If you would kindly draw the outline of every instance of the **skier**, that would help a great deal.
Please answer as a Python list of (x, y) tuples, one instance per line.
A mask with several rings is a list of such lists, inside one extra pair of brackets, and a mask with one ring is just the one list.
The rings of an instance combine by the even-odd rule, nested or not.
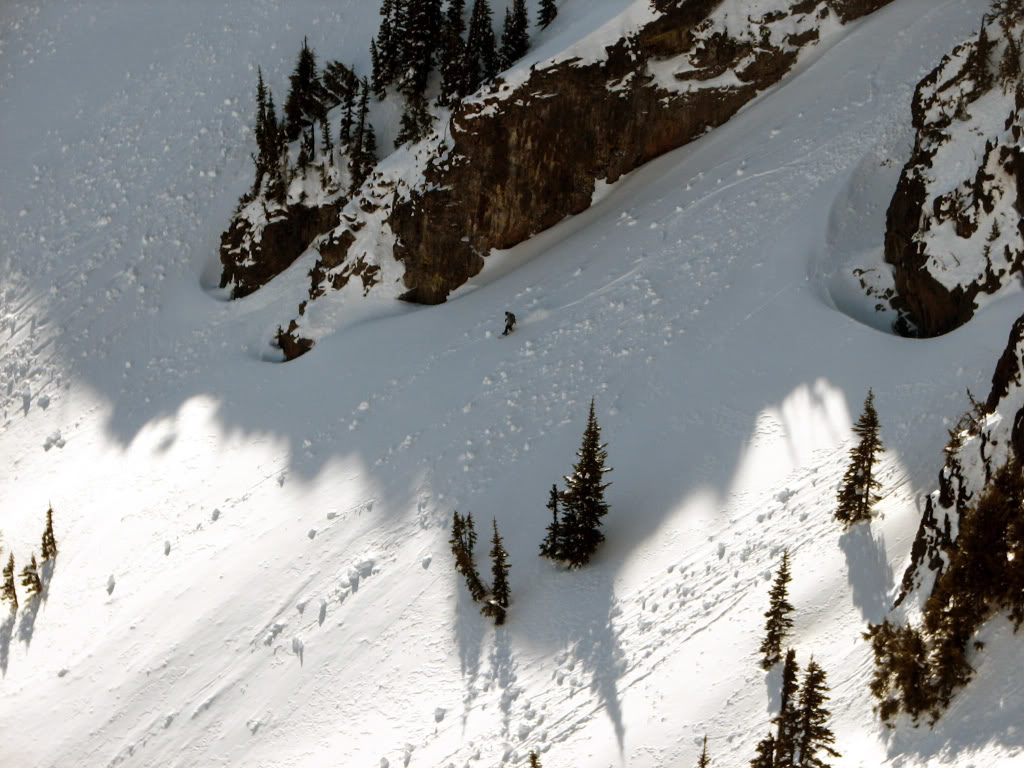
[(514, 314), (506, 310), (505, 315), (505, 327), (502, 335), (507, 336), (514, 328), (516, 322), (516, 318)]

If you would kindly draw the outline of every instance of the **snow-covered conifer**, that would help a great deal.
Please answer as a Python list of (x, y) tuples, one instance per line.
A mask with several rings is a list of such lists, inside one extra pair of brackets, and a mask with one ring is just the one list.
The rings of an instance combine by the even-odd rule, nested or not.
[(549, 500), (546, 506), (552, 513), (552, 522), (548, 527), (546, 536), (540, 546), (540, 555), (554, 560), (560, 560), (562, 547), (561, 540), (562, 534), (559, 519), (559, 502), (560, 494), (555, 484), (553, 484), (550, 491)]
[(605, 465), (607, 458), (606, 444), (601, 443), (600, 428), (596, 419), (594, 399), (592, 399), (581, 446), (573, 473), (565, 477), (566, 490), (561, 496), (564, 511), (561, 528), (563, 545), (561, 554), (571, 567), (575, 568), (586, 564), (604, 538), (601, 528), (601, 521), (609, 509), (604, 497), (604, 491), (611, 483), (602, 482), (604, 474), (613, 470)]
[(490, 552), (492, 563), (492, 587), (490, 596), (482, 610), (485, 615), (494, 617), (496, 626), (504, 624), (507, 610), (510, 601), (508, 577), (509, 569), (507, 561), (508, 554), (504, 549), (502, 540), (499, 534), (495, 518), (493, 522), (493, 529), (492, 546)]
[(778, 571), (770, 593), (770, 606), (766, 614), (765, 636), (759, 651), (763, 656), (761, 665), (765, 670), (769, 669), (781, 660), (783, 642), (794, 622), (788, 615), (793, 611), (793, 605), (787, 600), (788, 584), (791, 580), (788, 551), (784, 549)]
[(14, 578), (15, 568), (14, 556), (11, 552), (7, 564), (3, 570), (3, 584), (0, 590), (0, 600), (8, 601), (11, 606), (11, 613), (16, 612), (18, 607), (18, 600), (16, 591)]
[(874, 467), (878, 454), (885, 451), (879, 436), (880, 425), (877, 413), (873, 405), (873, 392), (869, 389), (862, 414), (853, 428), (854, 433), (861, 439), (850, 451), (850, 463), (844, 475), (837, 497), (837, 508), (834, 517), (846, 527), (862, 521), (871, 520), (873, 506), (882, 498), (875, 492), (882, 486), (874, 476)]
[(42, 537), (41, 552), (41, 560), (46, 561), (55, 558), (58, 552), (53, 529), (53, 511), (52, 506), (48, 506), (46, 524)]
[(712, 763), (707, 751), (707, 737), (705, 734), (704, 738), (702, 751), (698, 759), (697, 768), (708, 768)]
[(30, 598), (39, 594), (42, 590), (42, 586), (38, 570), (38, 565), (33, 551), (30, 563), (25, 566), (21, 572), (21, 584), (25, 587)]
[(819, 755), (823, 753), (832, 757), (842, 756), (831, 746), (836, 741), (828, 723), (830, 713), (823, 705), (829, 699), (825, 672), (812, 658), (808, 665), (800, 692), (799, 713), (799, 738), (797, 752), (794, 762), (802, 768), (830, 768)]
[(557, 17), (557, 8), (555, 0), (541, 0), (539, 8), (537, 25), (544, 29)]

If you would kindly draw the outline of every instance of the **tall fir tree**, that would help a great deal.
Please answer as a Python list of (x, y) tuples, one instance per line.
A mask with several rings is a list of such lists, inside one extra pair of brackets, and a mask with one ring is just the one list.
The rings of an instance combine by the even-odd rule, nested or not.
[(492, 546), (490, 552), (492, 563), (492, 587), (490, 596), (482, 610), (484, 614), (493, 617), (496, 625), (504, 624), (510, 600), (508, 577), (509, 569), (507, 560), (508, 554), (504, 549), (495, 519), (493, 523), (493, 531)]
[(972, 78), (975, 82), (975, 93), (981, 95), (991, 89), (993, 82), (990, 59), (993, 48), (993, 44), (988, 36), (987, 29), (988, 16), (983, 17), (978, 40), (975, 47), (972, 59)]
[(559, 502), (560, 496), (557, 486), (553, 484), (550, 491), (549, 500), (546, 506), (552, 513), (552, 522), (548, 527), (546, 536), (540, 546), (540, 556), (554, 560), (562, 560), (562, 534), (559, 519)]
[(325, 114), (320, 123), (321, 133), (321, 143), (325, 157), (327, 166), (333, 167), (334, 163), (334, 146), (329, 123)]
[(796, 765), (795, 756), (799, 734), (799, 727), (797, 703), (799, 666), (796, 660), (795, 650), (789, 649), (786, 655), (782, 676), (779, 713), (773, 721), (778, 726), (774, 743), (774, 768), (792, 768)]
[(323, 100), (323, 89), (318, 75), (315, 52), (308, 46), (308, 41), (304, 39), (293, 73), (289, 76), (290, 88), (285, 105), (285, 132), (289, 142), (299, 139), (304, 130), (315, 124), (325, 112)]
[(812, 658), (808, 665), (800, 692), (799, 713), (799, 738), (797, 756), (797, 764), (803, 768), (829, 768), (829, 764), (820, 757), (822, 753), (837, 758), (841, 756), (831, 745), (836, 741), (828, 723), (830, 713), (823, 705), (829, 699), (825, 672)]
[(349, 150), (349, 164), (350, 184), (348, 192), (350, 197), (354, 195), (365, 179), (364, 171), (368, 109), (370, 88), (368, 80), (364, 77), (362, 81), (357, 117), (354, 134)]
[(466, 71), (465, 42), (463, 38), (465, 31), (464, 8), (464, 0), (449, 0), (445, 16), (439, 55), (439, 67), (441, 75), (441, 83), (438, 103), (443, 106), (450, 106), (460, 98), (468, 94)]
[(339, 130), (339, 147), (344, 151), (348, 152), (352, 139), (352, 131), (355, 118), (355, 101), (359, 91), (358, 80), (356, 86), (346, 93), (342, 103), (342, 115), (340, 119)]
[(778, 571), (770, 593), (770, 606), (766, 614), (765, 636), (759, 650), (763, 657), (761, 664), (763, 669), (768, 670), (781, 660), (783, 642), (793, 626), (793, 622), (789, 615), (794, 609), (787, 596), (789, 583), (791, 579), (788, 550), (784, 550)]
[(750, 761), (751, 768), (774, 768), (775, 763), (774, 759), (775, 753), (775, 738), (769, 733), (766, 737), (759, 742), (756, 748), (757, 751), (754, 759)]
[(455, 560), (456, 570), (463, 575), (472, 598), (475, 602), (481, 601), (486, 595), (487, 591), (480, 578), (477, 570), (473, 553), (477, 538), (471, 512), (462, 518), (456, 510), (453, 514), (452, 534), (449, 541)]
[(698, 759), (697, 768), (708, 768), (712, 763), (707, 751), (707, 737), (705, 734), (704, 738), (702, 751)]
[(557, 16), (557, 8), (555, 0), (541, 0), (539, 8), (537, 25), (542, 29), (546, 29)]
[(406, 0), (407, 28), (399, 88), (407, 99), (415, 94), (422, 98), (425, 94), (429, 77), (435, 62), (436, 51), (440, 40), (443, 26), (440, 0)]
[(539, 757), (535, 751), (531, 751), (529, 754), (529, 768), (542, 768), (541, 763)]
[(255, 129), (255, 137), (257, 145), (257, 152), (253, 157), (255, 168), (255, 176), (252, 194), (255, 198), (260, 194), (264, 177), (268, 169), (267, 130), (267, 89), (262, 74), (262, 70), (258, 66), (258, 77), (256, 99), (257, 103)]
[(25, 587), (29, 598), (33, 597), (41, 593), (42, 589), (41, 580), (38, 571), (38, 566), (35, 554), (33, 551), (30, 563), (23, 567), (21, 574), (21, 584)]
[(3, 578), (3, 585), (0, 591), (0, 600), (9, 601), (12, 613), (16, 613), (18, 606), (18, 601), (14, 578), (15, 568), (14, 555), (11, 553), (2, 574)]
[(365, 135), (363, 151), (361, 157), (361, 165), (362, 169), (361, 173), (363, 180), (369, 177), (377, 161), (377, 142), (375, 130), (373, 124), (367, 123), (365, 131)]
[(406, 143), (415, 143), (425, 136), (429, 132), (431, 125), (431, 118), (426, 100), (422, 93), (412, 92), (406, 98), (406, 106), (400, 121), (400, 130), (395, 139), (394, 143), (396, 148)]
[(853, 432), (860, 438), (858, 444), (850, 450), (850, 462), (838, 491), (835, 518), (847, 528), (859, 522), (871, 519), (873, 506), (882, 498), (875, 492), (882, 487), (874, 473), (874, 465), (880, 453), (885, 451), (879, 435), (880, 426), (878, 416), (873, 404), (873, 392), (869, 389), (862, 414), (853, 428)]
[(565, 477), (566, 489), (561, 498), (564, 510), (562, 523), (563, 539), (562, 556), (573, 569), (586, 564), (604, 539), (601, 520), (607, 513), (609, 507), (604, 498), (604, 492), (610, 483), (603, 482), (603, 475), (613, 470), (605, 465), (607, 458), (607, 445), (601, 443), (600, 428), (596, 419), (594, 399), (592, 399), (581, 447), (577, 454), (578, 460), (571, 475)]
[(265, 126), (267, 150), (267, 167), (268, 179), (266, 191), (266, 197), (282, 204), (286, 201), (287, 191), (288, 158), (285, 133), (283, 127), (278, 121), (272, 93), (268, 90)]
[(41, 553), (41, 557), (44, 562), (56, 558), (58, 551), (53, 529), (53, 512), (52, 505), (49, 505), (46, 515), (46, 525), (42, 536)]
[(483, 82), (493, 79), (498, 71), (498, 56), (492, 23), (492, 13), (488, 0), (474, 0), (470, 20), (465, 52), (467, 87), (469, 93), (476, 91)]
[(529, 51), (528, 18), (525, 0), (514, 0), (512, 8), (506, 8), (501, 45), (500, 63), (502, 68), (507, 68)]

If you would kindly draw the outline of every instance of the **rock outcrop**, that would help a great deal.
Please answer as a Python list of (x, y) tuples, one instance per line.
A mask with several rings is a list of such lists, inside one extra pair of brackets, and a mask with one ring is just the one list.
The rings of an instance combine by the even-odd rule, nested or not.
[(891, 304), (902, 314), (896, 330), (907, 335), (930, 337), (949, 332), (971, 319), (982, 296), (994, 294), (1024, 269), (1024, 195), (1024, 153), (1019, 145), (1024, 124), (1024, 89), (1021, 82), (1019, 40), (1024, 27), (1021, 20), (1010, 13), (984, 19), (979, 35), (959, 46), (917, 85), (911, 111), (916, 140), (888, 210), (884, 259), (893, 266), (896, 294)]
[[(311, 284), (282, 346), (287, 356), (310, 345), (301, 342), (306, 305), (360, 275), (364, 291), (381, 281), (389, 258), (401, 265), (399, 298), (426, 304), (442, 303), (451, 291), (479, 272), (490, 249), (506, 249), (590, 206), (598, 179), (610, 183), (650, 160), (691, 141), (728, 120), (756, 95), (779, 81), (791, 69), (802, 48), (818, 41), (822, 22), (832, 16), (846, 23), (886, 4), (892, 0), (778, 0), (776, 9), (759, 18), (729, 18), (730, 5), (718, 0), (654, 0), (653, 9), (641, 4), (632, 9), (643, 20), (630, 35), (605, 45), (598, 56), (586, 45), (540, 67), (516, 71), (460, 105), (432, 137), (405, 151), (416, 172), (377, 169), (344, 211), (332, 232), (304, 229), (320, 256), (310, 275)], [(264, 232), (261, 254), (249, 253), (231, 237), (223, 250), (226, 280), (247, 289), (270, 277), (303, 242), (296, 235), (285, 256), (266, 258), (272, 247)], [(260, 258), (272, 264), (255, 271)]]

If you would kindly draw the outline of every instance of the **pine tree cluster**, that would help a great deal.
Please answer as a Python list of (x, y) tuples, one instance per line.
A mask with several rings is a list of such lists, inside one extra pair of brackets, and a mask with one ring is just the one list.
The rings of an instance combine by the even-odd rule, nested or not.
[[(2, 586), (0, 586), (0, 602), (5, 601), (10, 604), (11, 613), (16, 613), (19, 604), (15, 582), (15, 562), (13, 551), (9, 556), (8, 560), (2, 571)], [(25, 587), (29, 598), (39, 595), (43, 590), (43, 585), (36, 556), (33, 551), (29, 563), (25, 565), (20, 573), (21, 584)], [(58, 549), (53, 528), (53, 508), (49, 505), (46, 515), (46, 524), (42, 535), (41, 550), (43, 563), (54, 560), (58, 554)]]
[(837, 497), (837, 505), (835, 518), (847, 528), (857, 523), (871, 519), (873, 507), (882, 498), (875, 492), (882, 487), (874, 474), (874, 467), (878, 454), (885, 451), (879, 436), (879, 418), (873, 404), (874, 393), (869, 389), (862, 414), (853, 428), (854, 433), (860, 438), (859, 443), (850, 450), (850, 463), (844, 475)]
[(798, 684), (799, 668), (794, 649), (789, 649), (786, 654), (782, 677), (779, 714), (773, 720), (777, 733), (768, 735), (758, 743), (755, 758), (749, 763), (754, 768), (830, 768), (823, 756), (841, 757), (833, 747), (835, 738), (828, 724), (830, 713), (824, 706), (829, 697), (825, 671), (812, 658), (805, 673), (802, 684)]
[(956, 690), (970, 682), (974, 672), (968, 657), (981, 646), (971, 640), (984, 622), (994, 614), (1005, 611), (1017, 631), (1024, 622), (1024, 469), (1016, 456), (994, 473), (977, 502), (960, 518), (959, 533), (947, 550), (948, 565), (938, 576), (924, 607), (922, 627), (884, 623), (870, 626), (864, 637), (870, 641), (875, 655), (875, 670), (870, 686), (879, 703), (877, 712), (884, 721), (903, 711), (916, 721), (924, 713), (934, 722), (948, 706)]
[(417, 141), (430, 131), (432, 120), (427, 101), (427, 91), (431, 73), (437, 68), (441, 78), (438, 105), (450, 106), (474, 91), (524, 55), (529, 47), (527, 11), (524, 0), (513, 0), (512, 8), (507, 8), (500, 48), (496, 41), (492, 23), (492, 13), (488, 0), (474, 0), (466, 35), (465, 0), (450, 0), (443, 14), (440, 0), (383, 0), (380, 10), (381, 20), (377, 35), (370, 43), (373, 91), (379, 100), (384, 99), (389, 87), (393, 87), (406, 99), (400, 129), (395, 141), (396, 146)]
[[(255, 176), (252, 192), (244, 200), (260, 198), (282, 205), (286, 203), (289, 183), (296, 175), (304, 175), (312, 169), (318, 171), (321, 188), (329, 192), (337, 191), (335, 146), (348, 156), (349, 195), (354, 194), (369, 175), (377, 160), (376, 134), (368, 119), (370, 85), (367, 79), (360, 80), (353, 69), (337, 61), (329, 61), (321, 73), (318, 69), (316, 54), (305, 39), (290, 78), (290, 86), (282, 119), (278, 119), (272, 92), (265, 83), (261, 69), (258, 69), (255, 135), (258, 151), (253, 156)], [(336, 146), (328, 111), (336, 107), (342, 108)], [(297, 141), (300, 145), (294, 168), (290, 169), (288, 143)], [(316, 149), (318, 133), (320, 138), (320, 152)]]
[(452, 532), (449, 542), (454, 557), (456, 570), (465, 578), (467, 587), (474, 602), (483, 602), (481, 613), (494, 618), (496, 626), (505, 623), (506, 613), (510, 602), (508, 554), (505, 550), (497, 526), (496, 520), (493, 521), (493, 534), (490, 554), (492, 561), (492, 586), (490, 591), (480, 578), (475, 561), (474, 550), (477, 538), (471, 512), (463, 517), (456, 510), (453, 514)]
[(556, 486), (552, 486), (547, 507), (552, 511), (552, 522), (540, 547), (541, 556), (567, 563), (570, 568), (577, 568), (587, 564), (599, 545), (604, 541), (600, 523), (610, 508), (604, 499), (604, 491), (611, 484), (603, 481), (603, 475), (613, 470), (606, 466), (607, 456), (606, 444), (601, 443), (600, 429), (595, 414), (595, 404), (592, 398), (581, 447), (577, 454), (578, 460), (571, 475), (565, 476), (566, 490), (560, 492)]

